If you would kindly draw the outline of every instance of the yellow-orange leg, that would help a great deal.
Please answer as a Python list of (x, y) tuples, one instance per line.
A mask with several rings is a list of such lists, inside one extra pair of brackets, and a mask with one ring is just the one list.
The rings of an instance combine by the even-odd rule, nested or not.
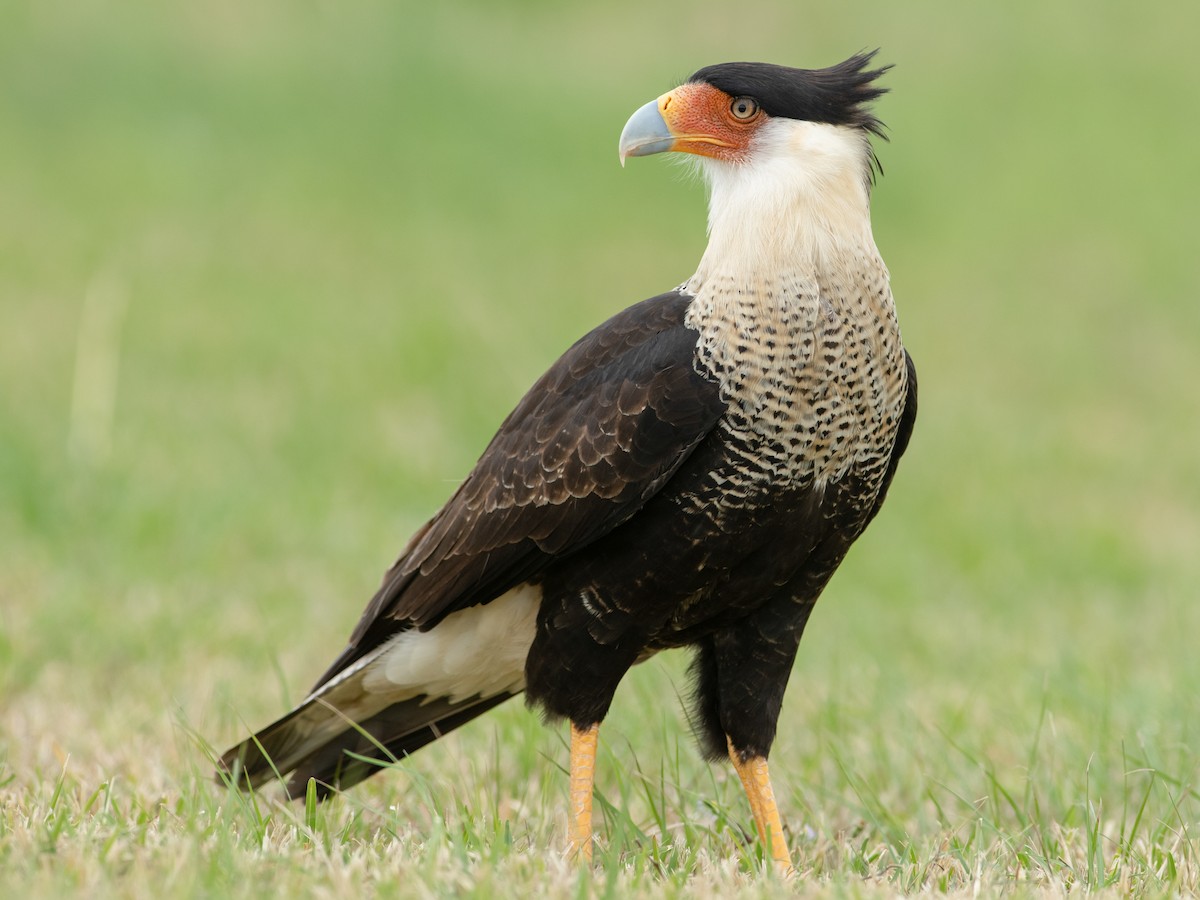
[(592, 858), (592, 812), (595, 765), (599, 723), (581, 730), (572, 722), (571, 731), (570, 764), (570, 801), (571, 811), (569, 855), (590, 862)]
[(759, 835), (781, 874), (794, 873), (770, 779), (766, 757), (756, 756), (744, 760), (731, 741), (727, 739), (730, 759), (740, 778), (751, 807)]

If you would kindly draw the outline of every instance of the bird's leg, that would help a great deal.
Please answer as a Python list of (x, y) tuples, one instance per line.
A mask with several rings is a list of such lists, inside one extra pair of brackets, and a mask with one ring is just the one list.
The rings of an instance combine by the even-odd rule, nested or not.
[(745, 757), (734, 746), (732, 740), (728, 739), (729, 756), (741, 781), (750, 804), (760, 838), (781, 873), (790, 875), (794, 873), (771, 783), (766, 756), (756, 756)]
[(570, 799), (571, 813), (569, 855), (590, 862), (592, 858), (592, 812), (595, 765), (599, 724), (595, 723), (582, 729), (572, 722), (571, 727), (570, 767)]

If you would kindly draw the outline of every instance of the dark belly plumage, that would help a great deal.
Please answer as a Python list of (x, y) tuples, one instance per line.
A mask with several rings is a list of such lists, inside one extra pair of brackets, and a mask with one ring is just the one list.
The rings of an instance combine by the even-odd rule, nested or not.
[[(890, 476), (907, 393), (906, 360), (884, 290), (870, 276), (851, 288), (839, 283), (837, 291), (817, 279), (794, 279), (787, 289), (740, 286), (700, 294), (687, 307), (683, 321), (695, 336), (693, 365), (696, 375), (719, 393), (725, 411), (666, 484), (631, 519), (567, 557), (554, 561), (538, 578), (544, 592), (537, 633), (525, 667), (529, 701), (577, 723), (602, 720), (618, 682), (633, 663), (663, 648), (698, 645), (702, 652), (736, 633), (748, 649), (756, 642), (777, 645), (779, 660), (766, 667), (782, 683), (813, 603), (844, 556), (874, 514)], [(742, 680), (755, 681), (751, 659)]]
[(716, 430), (701, 444), (668, 485), (643, 508), (638, 516), (578, 553), (549, 568), (541, 580), (544, 600), (526, 670), (528, 699), (552, 714), (579, 719), (582, 706), (601, 719), (617, 683), (631, 664), (660, 649), (692, 645), (769, 607), (775, 633), (771, 637), (794, 645), (822, 588), (868, 521), (879, 489), (882, 473), (853, 471), (836, 483), (770, 483), (746, 468), (746, 447), (732, 446), (725, 431)]

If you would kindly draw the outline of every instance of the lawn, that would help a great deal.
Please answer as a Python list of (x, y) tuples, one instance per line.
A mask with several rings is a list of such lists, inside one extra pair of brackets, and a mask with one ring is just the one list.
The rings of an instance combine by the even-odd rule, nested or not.
[[(1051, 5), (710, 3), (384, 3), (36, 3), (0, 6), (0, 896), (617, 896), (1172, 893), (1200, 892), (1200, 268), (1197, 264), (1197, 7), (1073, 1)], [(784, 885), (757, 864), (749, 810), (732, 771), (700, 761), (676, 696), (687, 694), (686, 655), (666, 655), (631, 672), (602, 731), (597, 781), (603, 813), (594, 869), (564, 862), (566, 736), (514, 701), (322, 808), (233, 794), (212, 782), (210, 756), (285, 710), (336, 655), (394, 553), (462, 478), (512, 403), (568, 343), (617, 309), (683, 281), (703, 251), (703, 189), (660, 157), (617, 166), (616, 140), (627, 114), (703, 64), (740, 58), (822, 66), (874, 45), (895, 68), (877, 112), (890, 126), (873, 218), (922, 385), (918, 428), (884, 511), (835, 578), (810, 623), (792, 679), (771, 767), (800, 878)]]

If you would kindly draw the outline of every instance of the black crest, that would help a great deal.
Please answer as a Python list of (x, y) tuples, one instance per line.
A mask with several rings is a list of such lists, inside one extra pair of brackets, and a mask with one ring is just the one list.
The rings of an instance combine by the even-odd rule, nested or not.
[(733, 96), (747, 96), (756, 100), (768, 115), (838, 125), (856, 126), (879, 136), (884, 136), (883, 123), (869, 110), (869, 104), (888, 90), (873, 83), (892, 67), (867, 68), (877, 51), (858, 53), (837, 65), (821, 69), (800, 69), (765, 63), (736, 62), (713, 65), (700, 69), (688, 79), (688, 83), (705, 82)]

